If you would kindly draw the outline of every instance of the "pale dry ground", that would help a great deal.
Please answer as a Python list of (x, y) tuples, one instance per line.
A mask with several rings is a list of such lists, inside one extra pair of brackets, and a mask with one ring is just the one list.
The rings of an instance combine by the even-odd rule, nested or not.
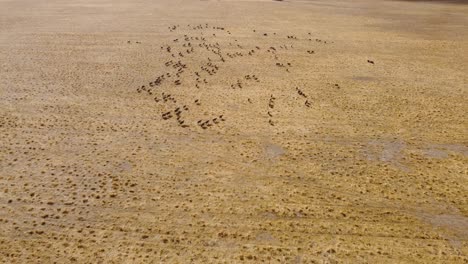
[[(0, 262), (5, 263), (255, 263), (468, 263), (468, 162), (467, 113), (468, 5), (435, 3), (383, 1), (129, 1), (90, 1), (0, 0)], [(212, 119), (204, 130), (196, 121)], [(148, 84), (165, 73), (160, 85)], [(173, 110), (182, 106), (178, 119)]]

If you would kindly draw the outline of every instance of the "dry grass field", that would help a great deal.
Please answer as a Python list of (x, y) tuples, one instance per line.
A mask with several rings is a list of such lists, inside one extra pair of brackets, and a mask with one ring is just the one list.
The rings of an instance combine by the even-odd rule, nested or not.
[(135, 0), (0, 0), (0, 263), (468, 263), (468, 4), (439, 1), (329, 0), (286, 0), (282, 1), (224, 0)]

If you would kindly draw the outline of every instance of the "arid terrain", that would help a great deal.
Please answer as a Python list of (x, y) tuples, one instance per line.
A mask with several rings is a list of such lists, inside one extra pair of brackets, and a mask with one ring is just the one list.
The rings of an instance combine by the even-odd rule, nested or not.
[(0, 263), (468, 263), (468, 17), (468, 5), (460, 2), (360, 0), (209, 1), (91, 0), (0, 0)]

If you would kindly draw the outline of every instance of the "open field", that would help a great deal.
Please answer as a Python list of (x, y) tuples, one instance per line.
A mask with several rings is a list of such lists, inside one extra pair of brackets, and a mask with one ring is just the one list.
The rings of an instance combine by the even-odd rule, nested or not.
[(55, 0), (0, 0), (0, 263), (468, 263), (468, 5), (443, 2), (364, 0), (243, 1)]

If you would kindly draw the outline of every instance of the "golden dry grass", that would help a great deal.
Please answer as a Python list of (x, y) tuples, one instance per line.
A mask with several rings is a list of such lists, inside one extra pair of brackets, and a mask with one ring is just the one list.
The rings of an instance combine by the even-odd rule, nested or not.
[(468, 165), (467, 112), (468, 6), (455, 4), (364, 0), (354, 1), (98, 1), (10, 1), (0, 0), (0, 262), (5, 263), (361, 263), (466, 263), (468, 259)]

